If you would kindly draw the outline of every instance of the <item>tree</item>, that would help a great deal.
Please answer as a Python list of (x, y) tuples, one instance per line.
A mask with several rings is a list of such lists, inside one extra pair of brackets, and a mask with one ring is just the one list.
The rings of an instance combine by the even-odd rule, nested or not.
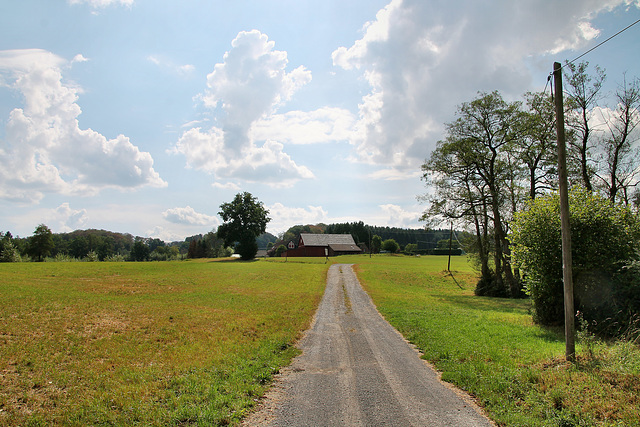
[[(480, 93), (474, 101), (463, 103), (458, 109), (458, 119), (446, 125), (447, 139), (439, 143), (431, 159), (422, 167), (427, 178), (429, 173), (440, 185), (441, 192), (436, 193), (436, 199), (432, 198), (433, 206), (450, 219), (471, 215), (476, 228), (481, 256), (482, 277), (478, 289), (485, 290), (485, 283), (493, 284), (488, 288), (496, 290), (480, 294), (521, 296), (521, 287), (511, 268), (507, 236), (509, 215), (517, 206), (514, 164), (508, 150), (520, 137), (517, 124), (520, 117), (520, 103), (508, 103), (495, 91), (491, 93)], [(486, 256), (489, 218), (492, 224), (494, 264), (495, 274), (491, 274)]]
[(275, 255), (276, 257), (280, 257), (282, 254), (283, 253), (287, 251), (287, 249), (284, 245), (280, 245), (276, 248)]
[(232, 202), (220, 204), (221, 211), (219, 213), (224, 222), (217, 230), (217, 236), (224, 240), (224, 244), (228, 246), (237, 243), (236, 249), (243, 260), (249, 260), (254, 258), (258, 250), (256, 238), (266, 231), (266, 226), (270, 219), (268, 216), (268, 211), (259, 200), (247, 192), (243, 192), (236, 195)]
[(379, 253), (381, 249), (383, 240), (382, 240), (381, 236), (377, 235), (373, 235), (371, 239), (371, 251), (374, 253)]
[(412, 255), (418, 250), (418, 245), (413, 243), (412, 243), (405, 245), (404, 252), (405, 254)]
[(534, 200), (537, 194), (541, 194), (555, 187), (557, 157), (556, 156), (556, 134), (555, 107), (550, 97), (543, 93), (533, 93), (529, 92), (525, 94), (526, 110), (522, 112), (518, 123), (520, 139), (509, 147), (514, 153), (516, 159), (521, 163), (523, 171), (523, 179), (526, 183), (529, 199)]
[(21, 260), (20, 255), (18, 251), (14, 246), (11, 240), (9, 240), (4, 243), (1, 253), (0, 251), (0, 262), (18, 262)]
[(151, 252), (149, 247), (143, 240), (137, 239), (132, 248), (130, 256), (132, 261), (147, 261)]
[(45, 224), (39, 224), (36, 228), (33, 235), (29, 240), (28, 249), (28, 254), (39, 261), (43, 261), (43, 258), (49, 255), (54, 248), (53, 233)]
[(388, 239), (384, 241), (383, 240), (381, 248), (386, 251), (390, 253), (394, 253), (398, 252), (400, 248), (399, 247), (398, 243), (393, 239)]
[(601, 180), (606, 195), (611, 202), (620, 201), (629, 205), (629, 190), (639, 184), (637, 179), (640, 163), (640, 156), (637, 149), (634, 145), (638, 139), (635, 132), (640, 122), (640, 80), (636, 79), (629, 83), (624, 76), (623, 84), (618, 87), (615, 96), (617, 103), (616, 109), (610, 112), (609, 117), (603, 117), (609, 131), (600, 139), (601, 161), (600, 173), (595, 175)]
[(593, 148), (593, 134), (590, 123), (593, 109), (597, 104), (602, 86), (606, 78), (605, 71), (595, 65), (595, 75), (591, 76), (586, 72), (590, 63), (584, 62), (577, 64), (567, 62), (565, 68), (569, 72), (565, 72), (565, 78), (568, 84), (565, 90), (569, 93), (566, 100), (566, 105), (569, 111), (566, 115), (567, 125), (577, 136), (576, 140), (569, 139), (569, 154), (573, 155), (577, 163), (578, 172), (585, 188), (589, 191), (593, 191), (592, 179), (594, 171), (591, 152)]

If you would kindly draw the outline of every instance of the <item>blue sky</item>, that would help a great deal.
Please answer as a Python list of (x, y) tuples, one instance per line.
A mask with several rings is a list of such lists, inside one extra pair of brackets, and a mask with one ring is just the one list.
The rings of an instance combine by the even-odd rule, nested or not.
[[(211, 230), (219, 225), (219, 205), (248, 190), (271, 210), (269, 231), (276, 234), (295, 224), (361, 221), (380, 226), (421, 227), (418, 217), (425, 208), (415, 198), (426, 191), (420, 176), (420, 166), (443, 134), (443, 124), (454, 119), (456, 106), (475, 97), (478, 91), (498, 90), (509, 100), (519, 99), (524, 92), (543, 88), (554, 61), (570, 60), (640, 18), (639, 0), (494, 1), (374, 0), (325, 1), (285, 0), (238, 1), (200, 0), (20, 0), (0, 3), (0, 230), (27, 237), (42, 222), (56, 232), (97, 228), (172, 241)], [(640, 23), (582, 59), (607, 69), (607, 91), (614, 90), (624, 73), (640, 77)]]

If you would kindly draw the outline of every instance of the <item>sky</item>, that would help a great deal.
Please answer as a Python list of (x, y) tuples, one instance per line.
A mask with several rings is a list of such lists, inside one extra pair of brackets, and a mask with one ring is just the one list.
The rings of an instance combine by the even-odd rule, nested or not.
[[(456, 106), (496, 89), (509, 101), (519, 100), (526, 91), (543, 90), (554, 61), (571, 60), (640, 18), (640, 0), (322, 0), (24, 0), (0, 2), (0, 231), (27, 237), (43, 222), (55, 233), (94, 228), (172, 241), (213, 230), (220, 224), (219, 206), (247, 190), (270, 210), (267, 231), (277, 235), (293, 225), (361, 221), (371, 225), (416, 228), (424, 226), (418, 219), (425, 208), (415, 197), (426, 192), (420, 168), (444, 133), (444, 124), (455, 120)], [(606, 93), (613, 92), (624, 76), (640, 76), (640, 23), (580, 59), (607, 69)]]

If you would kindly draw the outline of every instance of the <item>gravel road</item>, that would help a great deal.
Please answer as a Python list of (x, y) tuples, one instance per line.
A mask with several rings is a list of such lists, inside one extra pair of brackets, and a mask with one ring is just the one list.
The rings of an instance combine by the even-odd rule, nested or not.
[(419, 357), (419, 353), (387, 322), (380, 316), (368, 295), (364, 292), (350, 265), (332, 265), (328, 273), (326, 290), (317, 312), (312, 328), (308, 330), (300, 343), (301, 353), (288, 368), (284, 369), (262, 403), (260, 409), (246, 419), (245, 426), (480, 426), (493, 426), (466, 396), (440, 381), (435, 371)]

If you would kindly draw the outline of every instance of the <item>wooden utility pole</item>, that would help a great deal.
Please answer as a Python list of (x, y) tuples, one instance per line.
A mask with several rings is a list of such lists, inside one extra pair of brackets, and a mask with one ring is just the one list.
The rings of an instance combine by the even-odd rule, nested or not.
[(564, 123), (562, 76), (562, 65), (555, 61), (554, 66), (555, 101), (558, 156), (558, 170), (562, 240), (563, 279), (564, 287), (565, 340), (566, 344), (565, 356), (567, 361), (575, 362), (575, 330), (574, 326), (575, 320), (572, 268), (571, 241), (568, 196), (568, 184), (566, 164), (566, 148)]
[(451, 221), (450, 237), (449, 242), (449, 247), (448, 266), (447, 271), (451, 272), (450, 271), (450, 265), (452, 248), (452, 244), (453, 226), (453, 222)]

